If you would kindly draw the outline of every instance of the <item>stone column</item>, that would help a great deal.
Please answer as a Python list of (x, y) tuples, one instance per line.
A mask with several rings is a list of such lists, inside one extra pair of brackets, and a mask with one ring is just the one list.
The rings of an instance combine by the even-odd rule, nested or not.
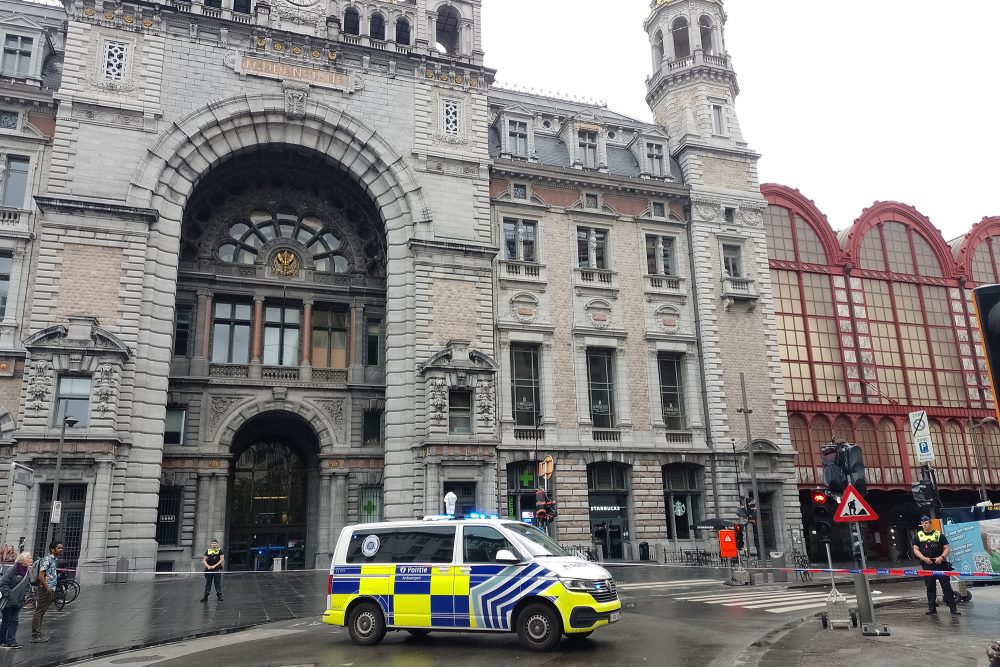
[(191, 365), (191, 375), (196, 376), (208, 376), (208, 360), (212, 357), (210, 348), (213, 317), (212, 292), (201, 290), (198, 293), (198, 303), (195, 327), (195, 338), (197, 342), (200, 334), (200, 345), (196, 343), (195, 352)]
[(227, 474), (216, 472), (211, 474), (210, 485), (210, 491), (211, 501), (210, 506), (209, 541), (214, 538), (218, 539), (226, 546), (227, 535), (225, 535), (226, 515), (226, 500)]
[(442, 488), (440, 481), (440, 471), (437, 463), (430, 462), (425, 464), (425, 477), (426, 481), (424, 503), (424, 515), (435, 515), (442, 514), (444, 511)]
[(333, 504), (331, 515), (333, 521), (331, 526), (333, 535), (339, 535), (340, 530), (347, 525), (348, 519), (348, 479), (349, 473), (346, 471), (337, 471), (334, 473), (333, 494), (332, 500)]
[(98, 458), (95, 462), (96, 474), (88, 502), (78, 567), (78, 580), (83, 584), (95, 584), (104, 583), (103, 572), (105, 568), (109, 527), (112, 485), (115, 462), (113, 458)]
[(261, 378), (261, 373), (263, 346), (263, 316), (264, 296), (254, 296), (253, 317), (251, 328), (251, 353), (249, 375), (252, 378)]
[(300, 378), (303, 381), (311, 381), (312, 377), (311, 373), (312, 367), (311, 363), (312, 331), (312, 314), (313, 302), (310, 300), (304, 300), (303, 305), (303, 317), (301, 343)]
[(364, 304), (359, 301), (354, 301), (351, 306), (349, 354), (349, 378), (351, 382), (364, 382), (364, 352), (365, 329)]
[[(318, 495), (319, 517), (315, 551), (315, 567), (319, 568), (326, 566), (324, 561), (328, 562), (334, 549), (334, 541), (331, 537), (334, 527), (334, 518), (332, 514), (332, 508), (333, 470), (321, 467), (319, 473), (319, 490)], [(320, 461), (322, 465), (326, 461)]]
[[(192, 553), (193, 559), (205, 550), (211, 538), (210, 534), (211, 528), (210, 473), (199, 473), (198, 475), (195, 517), (195, 524), (194, 543), (192, 547)], [(193, 566), (198, 570), (198, 565), (196, 561)]]

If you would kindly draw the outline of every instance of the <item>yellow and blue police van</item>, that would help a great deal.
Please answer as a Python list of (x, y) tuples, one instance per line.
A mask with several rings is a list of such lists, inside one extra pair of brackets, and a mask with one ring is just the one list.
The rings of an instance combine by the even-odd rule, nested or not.
[(553, 540), (533, 526), (512, 520), (480, 519), (459, 519), (439, 521), (419, 520), (354, 525), (344, 528), (335, 548), (328, 585), (328, 604), (322, 620), (331, 625), (346, 626), (353, 641), (361, 646), (380, 643), (388, 629), (406, 631), (414, 635), (425, 635), (433, 631), (516, 632), (527, 649), (545, 651), (553, 649), (563, 636), (576, 640), (586, 638), (598, 628), (621, 620), (621, 605), (612, 576), (602, 567), (569, 554)]

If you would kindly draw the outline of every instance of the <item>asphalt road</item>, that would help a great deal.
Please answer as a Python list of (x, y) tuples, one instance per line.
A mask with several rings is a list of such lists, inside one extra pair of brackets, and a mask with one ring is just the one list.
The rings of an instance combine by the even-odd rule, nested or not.
[[(435, 633), (417, 639), (404, 632), (390, 632), (378, 647), (355, 647), (345, 629), (324, 625), (316, 619), (300, 619), (270, 624), (234, 634), (176, 643), (79, 664), (96, 665), (138, 664), (177, 667), (199, 664), (214, 667), (290, 667), (294, 666), (385, 667), (400, 665), (415, 667), (454, 663), (466, 666), (514, 663), (521, 665), (634, 665), (730, 667), (750, 644), (773, 629), (821, 610), (825, 589), (787, 589), (783, 586), (759, 586), (735, 589), (721, 585), (716, 572), (646, 568), (640, 572), (615, 571), (624, 608), (622, 622), (596, 631), (590, 638), (579, 643), (563, 642), (551, 653), (539, 654), (524, 650), (513, 634)], [(886, 599), (919, 593), (923, 585), (904, 583), (877, 587)]]

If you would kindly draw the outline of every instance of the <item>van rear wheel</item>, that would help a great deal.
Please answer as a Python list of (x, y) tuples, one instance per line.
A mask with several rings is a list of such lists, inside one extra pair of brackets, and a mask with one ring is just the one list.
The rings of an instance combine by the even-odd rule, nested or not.
[(549, 651), (557, 645), (562, 635), (562, 622), (558, 613), (547, 605), (539, 603), (529, 605), (522, 610), (517, 619), (517, 633), (520, 641), (526, 648), (536, 651)]
[(356, 644), (364, 646), (374, 645), (380, 642), (386, 634), (386, 627), (385, 618), (380, 607), (373, 602), (368, 601), (360, 603), (351, 610), (348, 623), (348, 630), (352, 639)]

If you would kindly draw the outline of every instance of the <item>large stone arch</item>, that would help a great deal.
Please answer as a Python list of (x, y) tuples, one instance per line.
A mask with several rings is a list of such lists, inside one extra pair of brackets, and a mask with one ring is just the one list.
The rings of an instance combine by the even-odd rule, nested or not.
[[(211, 447), (220, 454), (229, 454), (235, 438), (240, 429), (253, 418), (270, 413), (279, 413), (299, 418), (311, 428), (316, 438), (320, 454), (330, 454), (336, 444), (344, 444), (336, 440), (338, 427), (334, 422), (332, 409), (323, 409), (307, 401), (265, 400), (250, 400), (239, 405), (223, 419), (213, 435)], [(323, 403), (334, 403), (333, 399)], [(342, 406), (342, 410), (346, 411), (346, 407)]]
[[(431, 237), (430, 210), (412, 171), (393, 147), (373, 129), (349, 113), (317, 100), (307, 100), (302, 119), (289, 119), (283, 94), (258, 94), (218, 100), (172, 123), (148, 150), (133, 174), (125, 204), (156, 216), (147, 240), (144, 279), (138, 329), (143, 332), (136, 344), (129, 466), (143, 473), (126, 478), (125, 503), (133, 509), (123, 521), (121, 549), (136, 555), (138, 568), (152, 570), (157, 546), (154, 539), (170, 357), (171, 331), (177, 281), (179, 245), (184, 208), (201, 177), (221, 161), (261, 146), (284, 145), (325, 155), (356, 180), (376, 205), (386, 229), (388, 274), (387, 291), (394, 296), (385, 321), (387, 334), (386, 375), (397, 379), (386, 389), (386, 493), (403, 492), (410, 458), (405, 439), (408, 424), (412, 424), (414, 336), (407, 330), (415, 309), (414, 265), (408, 244), (414, 236)], [(410, 508), (400, 506), (397, 512), (404, 516)], [(387, 517), (397, 509), (386, 506)]]

